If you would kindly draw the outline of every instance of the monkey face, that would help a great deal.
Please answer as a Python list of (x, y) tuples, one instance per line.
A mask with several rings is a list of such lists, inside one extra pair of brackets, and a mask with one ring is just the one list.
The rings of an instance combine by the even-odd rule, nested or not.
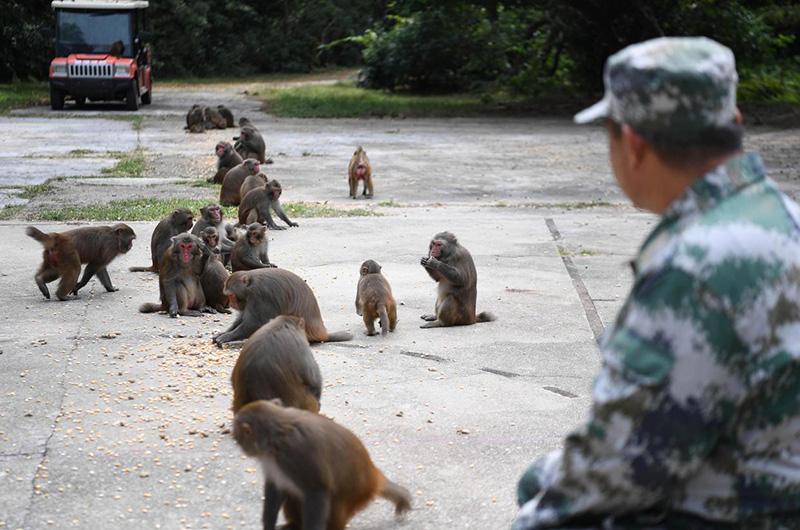
[(209, 250), (213, 250), (218, 244), (218, 239), (216, 235), (214, 234), (207, 234), (204, 239), (205, 239), (205, 243)]
[(229, 146), (222, 142), (221, 142), (217, 144), (216, 149), (217, 155), (220, 159), (227, 155), (229, 150)]
[(222, 217), (221, 208), (218, 204), (211, 204), (207, 206), (207, 211), (211, 218), (214, 223), (219, 223)]
[(182, 241), (177, 244), (177, 249), (180, 261), (183, 263), (188, 263), (192, 260), (195, 249), (195, 245), (190, 241)]
[(249, 243), (254, 246), (260, 245), (264, 241), (265, 235), (266, 227), (258, 223), (254, 223), (248, 226), (247, 238)]
[(444, 241), (442, 240), (436, 239), (431, 241), (429, 248), (429, 256), (437, 258), (441, 256), (442, 251), (444, 247)]

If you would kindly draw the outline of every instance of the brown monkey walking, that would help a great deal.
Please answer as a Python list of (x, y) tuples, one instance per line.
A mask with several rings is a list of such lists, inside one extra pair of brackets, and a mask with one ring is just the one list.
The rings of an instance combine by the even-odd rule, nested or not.
[(215, 313), (215, 310), (207, 306), (205, 297), (199, 277), (203, 267), (204, 247), (200, 239), (193, 235), (186, 233), (175, 236), (171, 239), (171, 243), (161, 260), (159, 272), (160, 303), (146, 303), (141, 305), (139, 311), (145, 313), (167, 311), (170, 317), (174, 318), (178, 315), (185, 316), (199, 316), (203, 313)]
[(380, 496), (395, 504), (395, 515), (401, 515), (411, 509), (411, 496), (405, 488), (388, 480), (373, 463), (365, 447), (352, 432), (330, 419), (309, 411), (281, 406), (280, 399), (269, 401), (262, 400), (245, 405), (234, 417), (233, 435), (245, 454), (260, 461), (265, 471), (265, 500), (263, 510), (263, 526), (265, 530), (274, 530), (279, 511), (285, 500), (284, 515), (290, 528), (308, 530), (344, 530), (348, 522), (356, 513), (365, 508), (375, 495)]
[(171, 244), (171, 239), (180, 233), (187, 232), (192, 229), (194, 217), (190, 209), (181, 207), (176, 209), (170, 214), (159, 222), (155, 228), (152, 234), (150, 243), (152, 264), (150, 267), (130, 267), (129, 270), (133, 272), (158, 272), (161, 259)]
[(225, 119), (226, 124), (226, 128), (230, 128), (235, 127), (234, 118), (232, 113), (226, 106), (222, 105), (218, 105), (217, 110), (221, 116)]
[(465, 325), (496, 320), (493, 314), (484, 311), (476, 316), (477, 282), (477, 272), (472, 258), (468, 250), (459, 244), (455, 236), (447, 231), (435, 235), (429, 246), (429, 255), (421, 259), (421, 263), (428, 273), (438, 284), (438, 293), (435, 308), (435, 314), (421, 316), (428, 322), (420, 327), (425, 328)]
[(267, 184), (269, 180), (267, 176), (263, 172), (259, 172), (258, 174), (254, 175), (250, 175), (246, 177), (240, 188), (240, 197), (243, 201), (243, 199), (249, 191), (256, 189), (264, 188)]
[(229, 273), (220, 260), (219, 255), (218, 241), (219, 237), (217, 229), (212, 226), (208, 226), (203, 231), (200, 237), (209, 252), (204, 254), (203, 259), (202, 273), (200, 275), (200, 283), (206, 299), (206, 304), (221, 313), (231, 313), (227, 296), (224, 295), (224, 287)]
[(217, 344), (247, 339), (264, 324), (280, 315), (291, 315), (304, 318), (306, 335), (309, 342), (330, 342), (352, 340), (352, 335), (347, 332), (328, 333), (324, 325), (317, 301), (312, 290), (304, 280), (295, 274), (285, 270), (274, 268), (263, 268), (254, 270), (235, 272), (227, 279), (225, 291), (229, 298), (231, 307), (239, 312), (231, 326), (224, 332), (214, 336), (213, 341)]
[(224, 178), (220, 192), (220, 203), (224, 206), (238, 206), (241, 200), (240, 191), (242, 185), (247, 177), (251, 175), (257, 175), (260, 171), (260, 166), (258, 161), (252, 158), (248, 158), (238, 165), (229, 170)]
[(203, 109), (198, 105), (196, 104), (188, 111), (186, 120), (188, 124), (183, 128), (192, 133), (200, 133), (205, 132), (204, 118)]
[(268, 241), (266, 237), (266, 227), (258, 223), (252, 223), (247, 228), (247, 232), (245, 236), (236, 241), (231, 252), (231, 264), (233, 272), (264, 268), (273, 268), (278, 266), (269, 262), (268, 253)]
[(229, 170), (243, 162), (243, 159), (230, 143), (226, 142), (219, 142), (215, 148), (217, 158), (217, 171), (214, 176), (207, 179), (207, 181), (219, 184), (222, 184), (225, 176)]
[(381, 272), (381, 266), (373, 260), (367, 260), (361, 266), (355, 304), (357, 315), (362, 316), (367, 329), (366, 334), (372, 336), (377, 334), (374, 327), (374, 319), (380, 319), (381, 331), (382, 336), (386, 336), (389, 331), (395, 331), (397, 319), (395, 300), (392, 295), (391, 287)]
[(305, 321), (300, 317), (280, 315), (264, 325), (250, 337), (242, 348), (233, 370), (231, 378), (233, 389), (233, 413), (237, 412), (246, 404), (257, 400), (278, 398), (288, 406), (304, 409), (315, 413), (319, 411), (322, 386), (322, 378), (320, 370), (307, 341), (305, 331)]
[(357, 192), (358, 182), (363, 180), (364, 184), (363, 194), (368, 198), (372, 198), (374, 192), (371, 174), (371, 166), (366, 153), (361, 146), (358, 146), (349, 164), (348, 170), (350, 191), (350, 198), (357, 199)]
[(212, 227), (216, 228), (218, 241), (218, 252), (223, 265), (227, 265), (230, 260), (230, 255), (235, 242), (239, 237), (239, 235), (234, 227), (223, 219), (224, 214), (219, 204), (214, 203), (210, 203), (200, 208), (201, 215), (197, 222), (191, 230), (192, 234), (202, 238), (202, 234), (208, 227)]
[[(135, 232), (126, 224), (120, 223), (112, 226), (89, 227), (74, 229), (66, 232), (45, 234), (33, 226), (27, 227), (26, 234), (40, 242), (44, 247), (42, 264), (35, 277), (36, 284), (46, 299), (51, 299), (47, 284), (61, 277), (56, 293), (57, 299), (64, 301), (70, 293), (77, 295), (78, 291), (95, 275), (108, 292), (119, 291), (111, 282), (106, 267), (117, 255), (127, 253), (132, 247), (133, 241), (136, 237)], [(87, 264), (80, 282), (78, 280), (83, 262)]]
[(299, 224), (290, 220), (284, 211), (280, 203), (279, 199), (282, 193), (282, 188), (280, 184), (277, 180), (272, 180), (267, 183), (265, 187), (255, 189), (248, 192), (247, 195), (243, 196), (239, 208), (239, 225), (248, 225), (254, 222), (258, 222), (265, 225), (274, 230), (285, 230), (286, 228), (275, 223), (270, 213), (270, 208), (285, 222), (292, 227), (297, 227)]

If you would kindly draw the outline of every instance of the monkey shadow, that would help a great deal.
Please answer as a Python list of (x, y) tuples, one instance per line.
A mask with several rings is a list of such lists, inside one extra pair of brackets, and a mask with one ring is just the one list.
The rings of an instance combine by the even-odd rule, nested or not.
[(54, 113), (66, 111), (75, 112), (80, 112), (111, 111), (115, 112), (119, 111), (132, 112), (134, 113), (138, 111), (128, 111), (125, 101), (98, 101), (94, 102), (88, 101), (81, 105), (74, 102), (65, 104), (63, 111), (53, 111)]

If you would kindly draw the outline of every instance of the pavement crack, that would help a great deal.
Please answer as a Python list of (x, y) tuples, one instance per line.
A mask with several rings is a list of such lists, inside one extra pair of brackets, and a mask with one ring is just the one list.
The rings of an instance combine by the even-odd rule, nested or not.
[(46, 462), (48, 458), (50, 443), (55, 433), (56, 427), (64, 416), (64, 405), (66, 393), (66, 375), (73, 366), (74, 362), (74, 354), (83, 341), (81, 337), (84, 333), (88, 316), (88, 311), (93, 299), (93, 288), (89, 290), (89, 296), (84, 300), (83, 311), (78, 320), (77, 331), (72, 339), (73, 343), (67, 356), (67, 361), (64, 366), (60, 379), (55, 385), (61, 387), (61, 392), (57, 408), (57, 412), (52, 423), (50, 432), (43, 444), (41, 452), (37, 453), (30, 453), (30, 457), (40, 456), (39, 462), (31, 479), (31, 492), (23, 521), (22, 528), (30, 528), (29, 519), (32, 513), (36, 495), (36, 486), (38, 471)]
[(590, 327), (593, 333), (595, 340), (598, 340), (604, 331), (604, 327), (591, 297), (585, 285), (566, 248), (560, 243), (563, 239), (552, 218), (545, 218), (546, 224), (558, 248), (563, 263), (572, 281), (580, 300), (587, 318)]

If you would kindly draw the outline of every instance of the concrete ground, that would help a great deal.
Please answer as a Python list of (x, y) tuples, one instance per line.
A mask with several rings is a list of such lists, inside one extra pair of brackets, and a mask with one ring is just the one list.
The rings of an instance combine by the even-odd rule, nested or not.
[[(328, 201), (333, 207), (371, 206), (381, 217), (299, 219), (299, 228), (269, 233), (271, 260), (303, 277), (315, 291), (328, 330), (354, 332), (354, 341), (312, 346), (325, 381), (321, 411), (357, 434), (387, 477), (411, 490), (415, 510), (398, 521), (385, 501), (376, 502), (351, 521), (352, 530), (383, 529), (508, 528), (516, 513), (515, 483), (528, 462), (559, 446), (563, 436), (587, 417), (592, 379), (599, 366), (594, 336), (612, 321), (631, 283), (627, 263), (656, 219), (629, 206), (612, 182), (601, 128), (572, 126), (567, 119), (291, 120), (267, 116), (235, 86), (157, 91), (138, 131), (132, 122), (104, 119), (116, 110), (91, 111), (52, 120), (42, 107), (1, 119), (0, 164), (7, 168), (36, 165), (36, 176), (56, 176), (86, 144), (86, 131), (114, 145), (92, 142), (92, 162), (114, 164), (106, 152), (142, 148), (154, 162), (152, 179), (69, 179), (55, 183), (56, 191), (35, 199), (32, 208), (138, 196), (213, 196), (217, 188), (187, 187), (187, 179), (202, 179), (213, 171), (213, 144), (234, 134), (231, 130), (188, 136), (181, 129), (190, 104), (228, 102), (236, 115), (247, 114), (265, 135), (274, 164), (266, 169), (284, 184), (284, 201)], [(263, 478), (256, 463), (244, 457), (230, 436), (231, 372), (240, 345), (216, 349), (209, 337), (233, 321), (228, 314), (179, 319), (137, 313), (139, 304), (159, 298), (156, 275), (128, 272), (129, 266), (149, 263), (149, 238), (155, 223), (129, 223), (138, 235), (132, 251), (111, 263), (109, 273), (119, 292), (108, 293), (93, 279), (75, 300), (45, 301), (31, 279), (41, 258), (40, 245), (23, 234), (27, 221), (3, 222), (5, 240), (0, 265), (0, 302), (5, 308), (0, 337), (0, 528), (253, 528), (259, 526)], [(420, 329), (419, 315), (432, 311), (436, 288), (419, 263), (433, 233), (451, 230), (474, 257), (479, 275), (478, 309), (495, 312), (497, 322), (447, 329)], [(359, 264), (367, 258), (379, 261), (400, 305), (398, 330), (386, 338), (365, 336), (354, 303)], [(794, 195), (800, 168), (790, 152), (799, 132), (757, 129), (747, 143), (764, 151), (770, 173)], [(374, 165), (376, 199), (348, 201), (344, 174), (350, 154), (357, 143), (366, 147)], [(75, 225), (35, 222), (44, 231), (61, 231)], [(83, 166), (70, 174), (88, 176), (94, 169)], [(600, 200), (604, 206), (586, 208), (583, 202)], [(388, 200), (401, 207), (375, 205)]]

